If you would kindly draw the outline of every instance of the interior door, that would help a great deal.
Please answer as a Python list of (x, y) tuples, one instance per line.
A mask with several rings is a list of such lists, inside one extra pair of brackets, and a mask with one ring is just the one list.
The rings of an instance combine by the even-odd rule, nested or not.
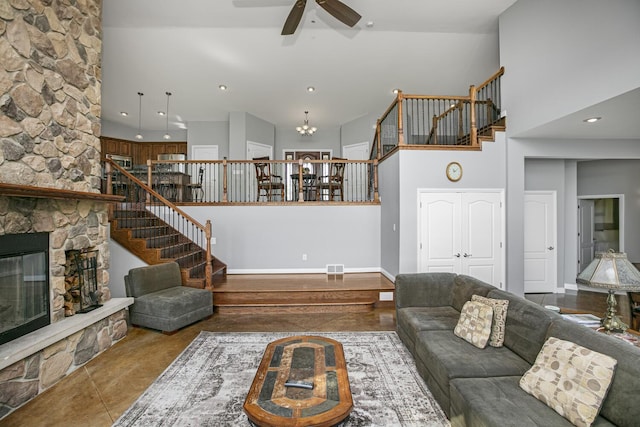
[(579, 223), (579, 247), (578, 272), (581, 272), (592, 260), (594, 256), (595, 250), (594, 221), (594, 217), (595, 201), (592, 199), (579, 199), (578, 219)]
[(420, 197), (420, 239), (419, 246), (420, 272), (443, 272), (460, 273), (462, 264), (461, 243), (461, 197), (459, 193), (422, 193)]
[(461, 273), (475, 277), (497, 287), (501, 287), (502, 267), (502, 252), (501, 248), (502, 224), (501, 193), (476, 193), (470, 192), (461, 194), (461, 224), (463, 228), (461, 235), (462, 239), (462, 264)]
[(557, 214), (556, 205), (556, 192), (525, 192), (524, 215), (524, 293), (552, 293), (556, 291), (557, 285), (557, 252), (556, 247), (557, 235), (556, 218)]

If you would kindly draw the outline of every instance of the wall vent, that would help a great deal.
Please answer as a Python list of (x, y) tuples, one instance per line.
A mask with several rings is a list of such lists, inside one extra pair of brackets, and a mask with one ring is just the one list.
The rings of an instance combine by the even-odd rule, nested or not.
[(326, 268), (327, 270), (326, 271), (327, 275), (343, 275), (344, 273), (344, 264), (327, 264)]

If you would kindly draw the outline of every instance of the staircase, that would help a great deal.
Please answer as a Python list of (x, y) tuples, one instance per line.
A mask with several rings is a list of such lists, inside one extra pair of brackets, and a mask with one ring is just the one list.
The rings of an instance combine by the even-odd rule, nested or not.
[[(110, 219), (111, 227), (111, 237), (124, 247), (150, 265), (175, 261), (180, 265), (183, 285), (198, 288), (205, 288), (206, 266), (206, 251), (178, 231), (173, 227), (145, 208), (143, 204), (133, 203), (120, 203), (115, 206)], [(213, 256), (212, 265), (212, 278), (214, 283), (222, 281), (226, 275), (226, 265)]]

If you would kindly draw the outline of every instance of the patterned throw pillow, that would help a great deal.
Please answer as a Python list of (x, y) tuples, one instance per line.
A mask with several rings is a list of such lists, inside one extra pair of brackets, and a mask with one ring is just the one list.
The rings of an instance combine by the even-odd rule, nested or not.
[(491, 306), (479, 302), (471, 301), (467, 301), (463, 306), (459, 320), (454, 330), (454, 334), (479, 348), (485, 348), (489, 339), (491, 332), (491, 327), (493, 316), (493, 310)]
[(598, 414), (602, 403), (611, 383), (617, 361), (609, 356), (593, 351), (571, 342), (551, 337), (544, 344), (533, 365), (522, 377), (520, 381), (521, 388), (544, 403), (577, 426), (590, 426)]
[(472, 301), (477, 301), (489, 305), (493, 308), (493, 322), (492, 324), (489, 345), (495, 347), (502, 347), (504, 342), (506, 318), (509, 301), (507, 300), (503, 300), (488, 298), (478, 295), (472, 295)]

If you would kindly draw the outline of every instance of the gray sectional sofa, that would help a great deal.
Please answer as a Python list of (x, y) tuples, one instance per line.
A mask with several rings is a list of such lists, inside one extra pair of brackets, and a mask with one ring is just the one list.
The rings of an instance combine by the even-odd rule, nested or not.
[[(519, 385), (520, 377), (531, 367), (547, 338), (553, 336), (610, 356), (618, 361), (614, 377), (599, 414), (592, 426), (640, 426), (640, 349), (625, 342), (564, 319), (560, 315), (518, 296), (498, 289), (472, 277), (447, 273), (398, 274), (395, 293), (398, 335), (412, 354), (419, 372), (426, 382), (430, 390), (454, 426), (572, 426), (570, 422), (533, 396), (521, 389)], [(475, 294), (496, 299), (509, 299), (505, 331), (504, 346), (480, 349), (455, 335), (453, 331), (458, 321), (462, 307)]]

